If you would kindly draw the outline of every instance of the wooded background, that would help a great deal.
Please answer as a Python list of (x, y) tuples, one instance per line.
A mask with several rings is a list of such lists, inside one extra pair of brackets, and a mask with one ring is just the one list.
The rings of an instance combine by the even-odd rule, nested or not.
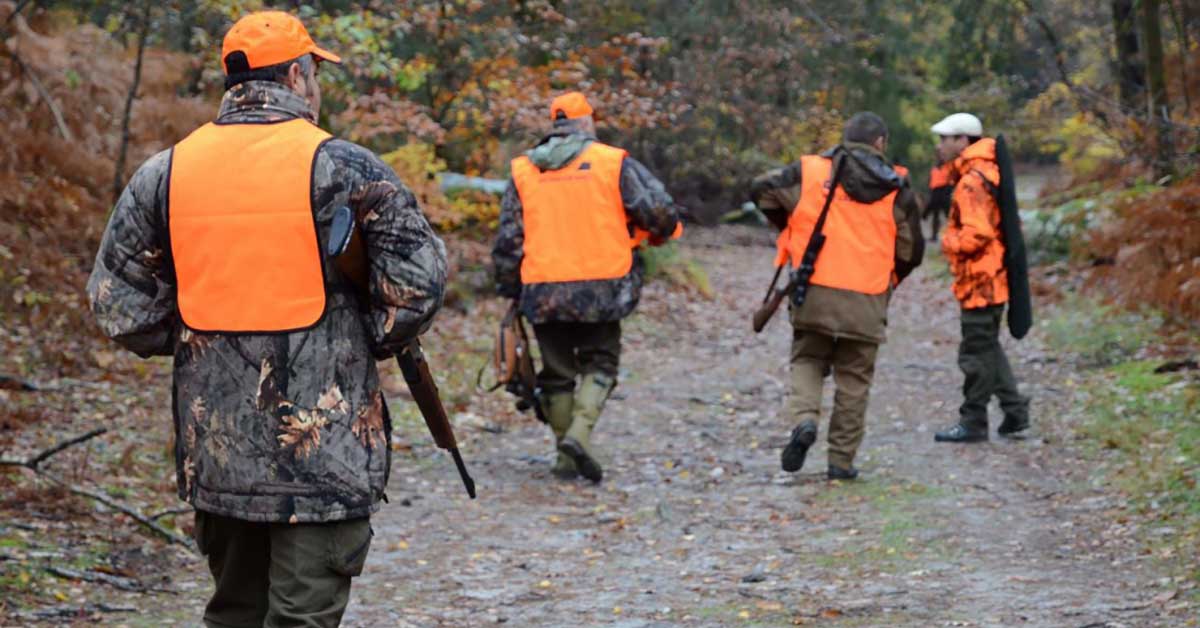
[[(479, 265), (499, 209), (493, 196), (475, 192), (444, 194), (435, 179), (444, 170), (504, 179), (510, 159), (534, 142), (547, 126), (546, 104), (554, 94), (573, 88), (586, 92), (598, 109), (600, 138), (623, 146), (657, 173), (695, 218), (707, 222), (744, 202), (750, 176), (836, 142), (843, 119), (868, 108), (881, 114), (892, 126), (891, 157), (913, 169), (919, 189), (934, 156), (929, 126), (949, 112), (966, 110), (980, 115), (989, 134), (1005, 132), (1021, 161), (1059, 167), (1046, 191), (1049, 207), (1110, 192), (1109, 201), (1051, 217), (1069, 226), (1075, 259), (1107, 269), (1129, 301), (1153, 303), (1184, 318), (1200, 310), (1200, 237), (1194, 228), (1198, 125), (1200, 121), (1200, 10), (1196, 1), (954, 0), (946, 2), (813, 0), (802, 2), (684, 0), (330, 1), (273, 3), (302, 16), (316, 40), (345, 56), (344, 66), (323, 65), (323, 127), (386, 155), (442, 233), (458, 232)], [(139, 163), (213, 117), (222, 89), (218, 49), (224, 33), (237, 17), (268, 4), (254, 0), (8, 1), (0, 2), (0, 190), (0, 256), (20, 263), (1, 272), (0, 305), (17, 321), (90, 330), (80, 292), (111, 202)]]

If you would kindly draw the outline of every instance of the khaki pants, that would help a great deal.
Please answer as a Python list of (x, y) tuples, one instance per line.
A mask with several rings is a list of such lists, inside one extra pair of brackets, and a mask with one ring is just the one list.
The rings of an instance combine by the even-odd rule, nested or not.
[(205, 610), (204, 622), (209, 628), (244, 627), (333, 627), (339, 625), (349, 599), (351, 578), (361, 574), (369, 548), (372, 532), (368, 518), (325, 523), (294, 524), (253, 522), (197, 511), (195, 533), (198, 548), (207, 558), (216, 589)]
[(577, 377), (590, 373), (602, 374), (612, 381), (616, 381), (619, 363), (621, 330), (619, 321), (599, 323), (556, 322), (534, 325), (534, 330), (541, 354), (542, 369), (537, 376), (538, 385), (547, 393), (570, 392), (574, 390)]
[(958, 354), (958, 363), (964, 375), (963, 394), (964, 400), (960, 408), (960, 423), (974, 429), (988, 430), (988, 405), (992, 396), (997, 397), (1005, 416), (1023, 420), (1027, 419), (1029, 399), (1019, 393), (1016, 380), (999, 338), (1005, 305), (996, 305), (987, 307), (961, 310), (961, 342)]
[(865, 418), (878, 348), (878, 344), (865, 341), (831, 337), (815, 332), (794, 329), (791, 356), (792, 393), (789, 402), (789, 414), (796, 423), (807, 421), (819, 422), (819, 418), (825, 374), (832, 370), (836, 387), (828, 437), (828, 460), (830, 465), (846, 468), (851, 467), (865, 432)]

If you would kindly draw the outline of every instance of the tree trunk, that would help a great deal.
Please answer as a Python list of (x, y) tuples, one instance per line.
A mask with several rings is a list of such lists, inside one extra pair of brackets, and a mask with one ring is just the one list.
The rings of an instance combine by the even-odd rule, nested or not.
[(1161, 27), (1160, 0), (1141, 0), (1143, 36), (1145, 46), (1149, 92), (1148, 104), (1150, 121), (1154, 128), (1157, 141), (1154, 169), (1156, 178), (1161, 178), (1171, 174), (1171, 163), (1173, 151), (1169, 121), (1170, 115), (1164, 65)]
[[(1185, 115), (1191, 111), (1190, 83), (1188, 69), (1191, 44), (1186, 19), (1181, 11), (1176, 8), (1175, 0), (1168, 0), (1168, 6), (1176, 33), (1180, 52), (1179, 63), (1181, 82), (1180, 90), (1183, 94)], [(1181, 4), (1186, 8), (1188, 0), (1184, 0)]]
[(1111, 5), (1114, 27), (1120, 100), (1123, 109), (1128, 113), (1135, 113), (1141, 109), (1141, 102), (1145, 88), (1145, 73), (1140, 61), (1140, 54), (1134, 0), (1112, 0)]
[(145, 46), (149, 31), (152, 4), (150, 0), (144, 0), (138, 39), (138, 45), (133, 80), (127, 95), (123, 117), (119, 153), (115, 169), (112, 190), (112, 201), (115, 206), (123, 189), (125, 165), (129, 140), (132, 108), (140, 82), (142, 70)]

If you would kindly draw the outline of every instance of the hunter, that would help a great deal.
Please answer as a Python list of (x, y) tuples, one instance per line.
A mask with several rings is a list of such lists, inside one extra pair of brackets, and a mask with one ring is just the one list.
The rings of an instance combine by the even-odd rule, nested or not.
[[(87, 287), (92, 309), (104, 333), (141, 357), (173, 355), (172, 389), (178, 494), (195, 508), (195, 542), (208, 561), (215, 587), (202, 619), (207, 626), (338, 626), (349, 599), (351, 579), (361, 574), (372, 536), (369, 517), (379, 509), (390, 470), (390, 419), (374, 361), (392, 356), (428, 326), (443, 300), (447, 254), (409, 191), (392, 170), (366, 148), (332, 137), (316, 125), (322, 97), (317, 77), (321, 63), (340, 63), (340, 57), (317, 46), (297, 17), (281, 12), (256, 12), (241, 18), (225, 35), (221, 54), (226, 90), (216, 119), (140, 165), (114, 207)], [(352, 209), (370, 261), (370, 303), (360, 304), (350, 281), (338, 272), (326, 249), (333, 214), (342, 206)]]
[(512, 161), (510, 181), (503, 197), (497, 238), (492, 252), (499, 295), (517, 300), (521, 314), (532, 324), (542, 357), (542, 368), (537, 374), (540, 401), (558, 447), (554, 474), (565, 479), (580, 475), (596, 483), (604, 476), (591, 437), (604, 406), (617, 381), (622, 320), (636, 308), (643, 280), (643, 264), (635, 249), (645, 238), (654, 246), (676, 236), (681, 225), (671, 197), (660, 181), (626, 151), (597, 141), (592, 108), (583, 93), (571, 92), (555, 98), (550, 107), (551, 131), (537, 145)]
[[(844, 126), (843, 143), (819, 155), (804, 155), (798, 162), (757, 177), (751, 185), (751, 198), (778, 229), (776, 267), (798, 268), (829, 195), (831, 195), (823, 230), (827, 239), (818, 257), (804, 301), (797, 307), (792, 299), (791, 392), (787, 413), (795, 426), (780, 458), (785, 472), (799, 471), (816, 437), (825, 375), (832, 371), (836, 390), (829, 426), (827, 477), (832, 480), (854, 480), (859, 474), (853, 463), (865, 432), (865, 418), (878, 348), (886, 339), (887, 308), (893, 289), (923, 260), (924, 244), (920, 226), (920, 204), (909, 183), (906, 170), (887, 160), (888, 128), (875, 113), (865, 112), (852, 116)], [(833, 174), (842, 169), (835, 188), (831, 190)]]
[(931, 168), (929, 182), (929, 199), (925, 205), (924, 214), (930, 219), (931, 227), (929, 241), (936, 242), (940, 231), (941, 219), (948, 214), (951, 196), (954, 188), (953, 167), (953, 161), (945, 161)]
[(988, 405), (993, 395), (998, 398), (1004, 417), (998, 429), (999, 435), (1010, 436), (1030, 428), (1029, 399), (1021, 394), (999, 337), (1005, 306), (1009, 299), (1008, 277), (1005, 266), (1005, 245), (1001, 233), (1001, 210), (994, 191), (1000, 187), (1000, 171), (996, 161), (996, 140), (983, 136), (982, 124), (975, 115), (956, 112), (934, 125), (931, 130), (939, 139), (936, 149), (940, 160), (953, 165), (954, 186), (947, 226), (942, 236), (942, 248), (954, 277), (953, 291), (961, 306), (961, 341), (958, 354), (958, 363), (964, 375), (963, 397), (958, 423), (935, 434), (935, 440), (941, 442), (975, 442), (988, 440)]

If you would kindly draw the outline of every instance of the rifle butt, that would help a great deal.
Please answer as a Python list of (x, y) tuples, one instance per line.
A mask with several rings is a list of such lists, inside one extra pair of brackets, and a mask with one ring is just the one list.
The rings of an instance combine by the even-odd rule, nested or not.
[(755, 333), (760, 333), (773, 317), (780, 305), (783, 293), (779, 292), (775, 292), (753, 315), (753, 329)]

